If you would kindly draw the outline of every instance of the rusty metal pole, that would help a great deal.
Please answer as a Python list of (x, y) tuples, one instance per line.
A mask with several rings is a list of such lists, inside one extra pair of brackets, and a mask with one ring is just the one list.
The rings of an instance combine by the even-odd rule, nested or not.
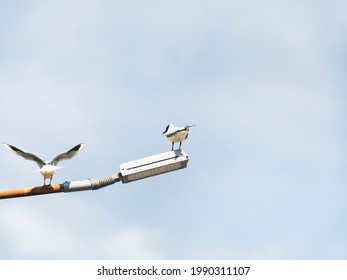
[(23, 197), (37, 195), (49, 194), (53, 193), (64, 192), (64, 184), (54, 184), (56, 185), (42, 186), (23, 188), (19, 189), (7, 190), (0, 191), (0, 199), (14, 198), (19, 197)]
[(64, 192), (71, 192), (89, 190), (96, 190), (113, 184), (120, 181), (120, 178), (118, 174), (114, 174), (109, 176), (103, 177), (99, 179), (90, 179), (86, 180), (76, 181), (69, 182), (67, 181), (62, 184), (59, 184), (34, 187), (0, 191), (0, 199), (4, 199), (30, 196)]
[(119, 182), (126, 183), (150, 177), (185, 168), (187, 167), (188, 160), (188, 156), (182, 149), (172, 151), (163, 153), (125, 163), (120, 166), (120, 172), (98, 179), (91, 179), (69, 182), (67, 181), (62, 184), (35, 187), (0, 191), (0, 199), (14, 198), (63, 192), (72, 192), (90, 190), (96, 190), (113, 184)]

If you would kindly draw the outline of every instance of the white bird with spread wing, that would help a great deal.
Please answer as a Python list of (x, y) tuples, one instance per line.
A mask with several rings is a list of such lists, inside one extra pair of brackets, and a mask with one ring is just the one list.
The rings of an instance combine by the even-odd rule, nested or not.
[(181, 149), (182, 141), (188, 138), (189, 128), (194, 126), (196, 125), (187, 125), (184, 127), (176, 127), (172, 124), (168, 124), (170, 125), (167, 125), (166, 130), (161, 134), (164, 134), (167, 138), (168, 140), (172, 142), (172, 151), (174, 148), (174, 143), (176, 142), (180, 142), (179, 149)]
[(11, 145), (4, 143), (3, 144), (4, 146), (17, 154), (25, 159), (35, 161), (38, 165), (40, 168), (40, 172), (44, 178), (44, 186), (46, 186), (46, 179), (50, 179), (49, 185), (51, 185), (52, 178), (55, 173), (57, 169), (62, 168), (57, 166), (58, 163), (63, 160), (69, 160), (76, 156), (81, 151), (84, 146), (82, 143), (76, 146), (64, 153), (62, 153), (58, 155), (50, 161), (43, 160), (34, 154), (25, 152)]

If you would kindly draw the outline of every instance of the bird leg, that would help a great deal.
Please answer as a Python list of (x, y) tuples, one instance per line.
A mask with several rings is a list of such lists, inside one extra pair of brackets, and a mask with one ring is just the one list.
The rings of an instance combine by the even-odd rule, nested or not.
[(50, 177), (50, 181), (49, 185), (51, 185), (52, 179), (53, 176)]
[(180, 142), (179, 149), (181, 149), (182, 142)]
[(174, 148), (174, 142), (172, 142), (172, 150), (171, 148), (172, 152)]

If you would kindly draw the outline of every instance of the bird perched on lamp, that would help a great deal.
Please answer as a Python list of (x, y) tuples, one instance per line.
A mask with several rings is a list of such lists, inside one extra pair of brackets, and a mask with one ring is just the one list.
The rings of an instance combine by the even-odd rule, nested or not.
[(25, 159), (35, 161), (38, 165), (40, 168), (39, 170), (42, 175), (44, 178), (44, 186), (46, 186), (46, 179), (50, 179), (49, 184), (50, 186), (51, 184), (53, 175), (55, 174), (56, 170), (62, 168), (57, 166), (58, 163), (63, 160), (69, 160), (76, 156), (81, 151), (84, 146), (84, 144), (82, 143), (77, 145), (71, 149), (64, 153), (62, 153), (53, 158), (51, 161), (47, 161), (42, 159), (34, 154), (25, 152), (11, 145), (4, 143), (3, 144), (4, 146), (10, 150), (14, 152)]
[(168, 124), (164, 132), (161, 134), (164, 134), (170, 142), (172, 142), (172, 151), (174, 148), (174, 143), (178, 142), (180, 143), (179, 148), (180, 149), (181, 149), (182, 141), (183, 141), (188, 138), (189, 128), (194, 126), (196, 125), (187, 125), (184, 127), (176, 127), (172, 124)]

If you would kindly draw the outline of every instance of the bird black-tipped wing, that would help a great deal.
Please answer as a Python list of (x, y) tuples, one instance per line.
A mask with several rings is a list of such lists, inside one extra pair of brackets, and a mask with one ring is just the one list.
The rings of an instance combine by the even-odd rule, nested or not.
[(50, 161), (50, 164), (55, 165), (57, 165), (60, 161), (65, 160), (69, 160), (76, 156), (81, 151), (84, 146), (84, 144), (82, 143), (78, 145), (77, 145), (65, 153), (62, 153), (60, 154)]
[(173, 135), (186, 130), (186, 128), (177, 128), (177, 129), (172, 131), (171, 133), (165, 135), (168, 137), (174, 136)]
[(27, 160), (31, 160), (36, 162), (39, 166), (40, 168), (45, 165), (45, 161), (40, 158), (34, 154), (25, 152), (11, 145), (4, 143), (3, 144), (4, 146), (10, 150), (14, 152), (18, 155), (22, 157)]

